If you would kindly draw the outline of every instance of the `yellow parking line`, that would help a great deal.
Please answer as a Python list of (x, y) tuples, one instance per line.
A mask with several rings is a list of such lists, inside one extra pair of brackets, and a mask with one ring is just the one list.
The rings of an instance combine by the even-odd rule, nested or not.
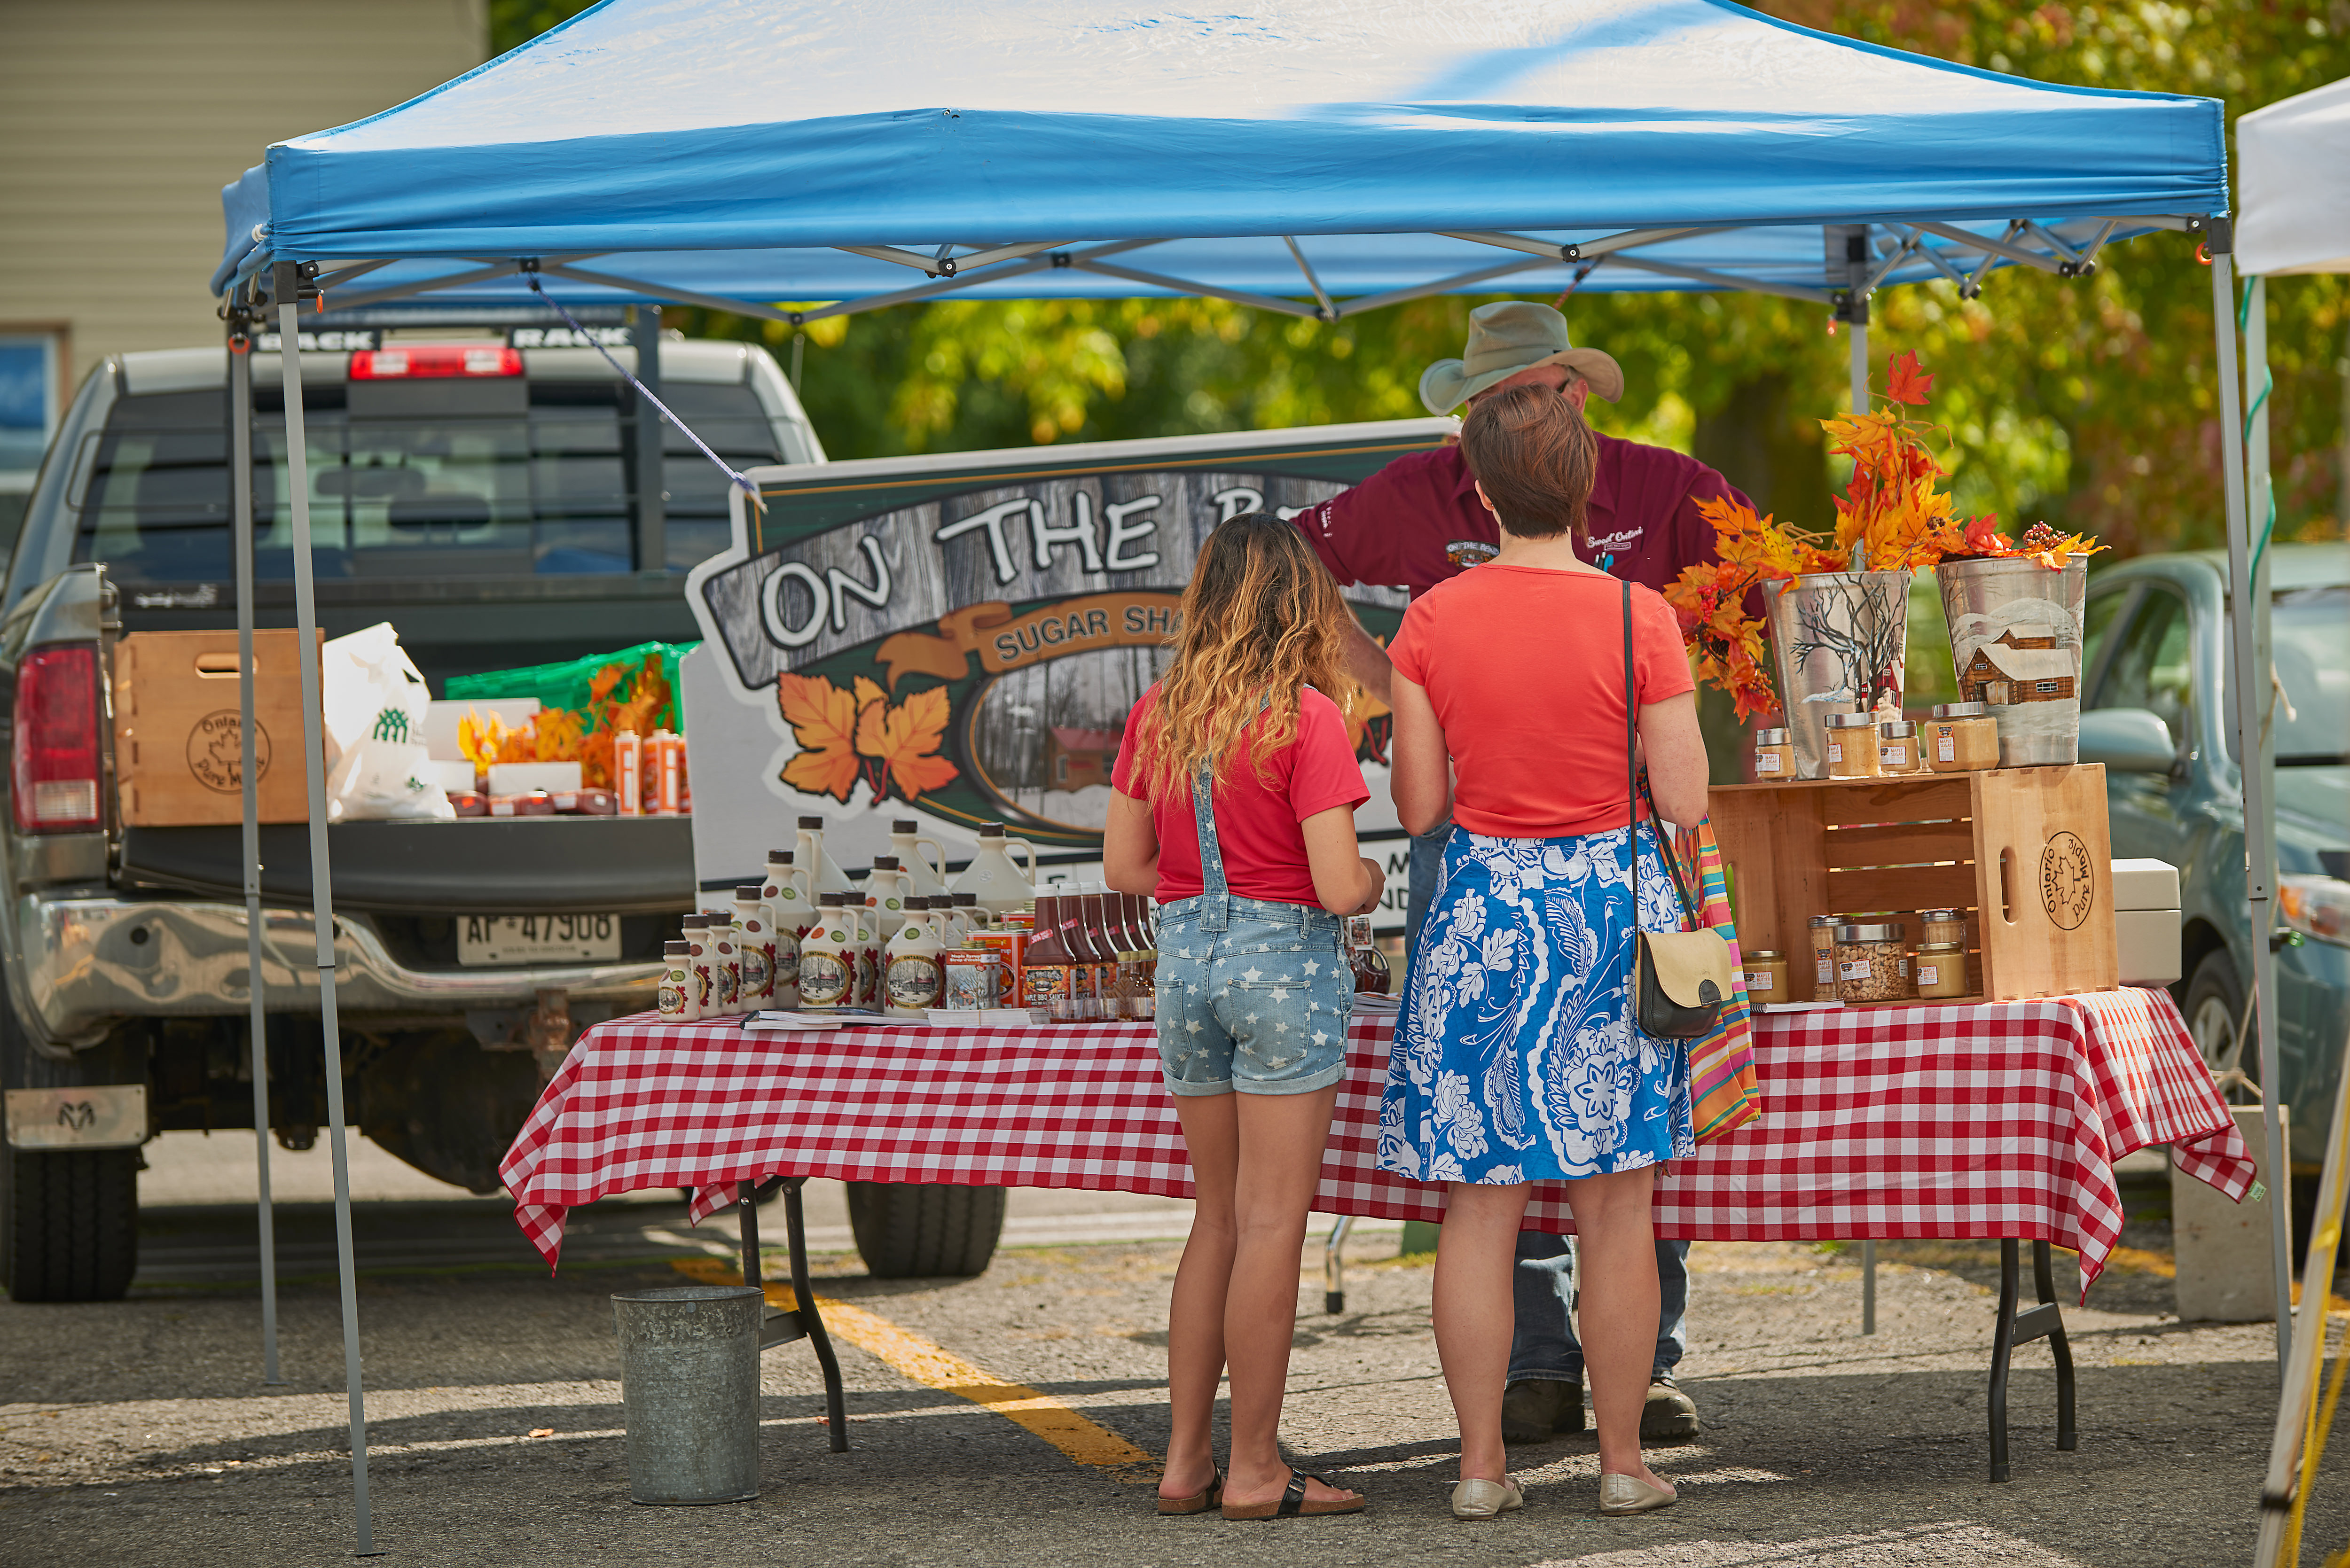
[[(1139, 1482), (1157, 1480), (1159, 1461), (1125, 1438), (1103, 1428), (1057, 1398), (1028, 1386), (1009, 1382), (860, 1306), (819, 1295), (816, 1303), (828, 1333), (858, 1346), (912, 1381), (962, 1397), (1006, 1417), (1055, 1448), (1075, 1463), (1116, 1473), (1113, 1479)], [(706, 1283), (739, 1283), (740, 1270), (717, 1258), (672, 1259), (674, 1270)], [(764, 1286), (769, 1304), (793, 1311), (797, 1301), (788, 1283), (768, 1282)]]

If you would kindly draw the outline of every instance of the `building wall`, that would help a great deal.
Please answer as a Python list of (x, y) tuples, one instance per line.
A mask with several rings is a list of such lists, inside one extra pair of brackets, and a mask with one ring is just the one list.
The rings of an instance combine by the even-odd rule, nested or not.
[(260, 161), (269, 142), (355, 120), (402, 102), (482, 63), (487, 52), (486, 0), (0, 0), (0, 334), (62, 329), (65, 393), (109, 351), (219, 343), (221, 330), (206, 285), (224, 246), (220, 189)]

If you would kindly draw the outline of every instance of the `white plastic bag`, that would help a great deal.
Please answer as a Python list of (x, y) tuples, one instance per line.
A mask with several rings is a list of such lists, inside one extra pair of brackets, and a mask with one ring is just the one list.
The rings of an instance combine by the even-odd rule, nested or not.
[(429, 765), (423, 733), (430, 691), (389, 622), (380, 624), (325, 643), (322, 652), (322, 707), (327, 742), (328, 821), (411, 818), (454, 818), (454, 810)]

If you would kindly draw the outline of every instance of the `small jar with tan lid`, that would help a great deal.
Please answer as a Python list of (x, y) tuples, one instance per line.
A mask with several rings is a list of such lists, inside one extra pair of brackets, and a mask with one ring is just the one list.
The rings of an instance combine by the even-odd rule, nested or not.
[(1785, 954), (1777, 950), (1758, 949), (1742, 953), (1743, 982), (1751, 1002), (1757, 1004), (1774, 1004), (1794, 1001), (1789, 983), (1789, 965)]
[(1874, 778), (1881, 775), (1875, 717), (1867, 712), (1828, 714), (1825, 719), (1825, 737), (1828, 774), (1834, 779)]
[(1891, 719), (1880, 722), (1877, 726), (1880, 773), (1889, 777), (1926, 772), (1920, 753), (1917, 724), (1909, 720)]
[(1921, 728), (1920, 746), (1928, 770), (1939, 774), (1991, 770), (1999, 766), (1999, 739), (1997, 722), (1983, 702), (1961, 702), (1934, 705), (1930, 718)]
[(1920, 999), (1946, 999), (1969, 995), (1966, 950), (1957, 943), (1923, 943), (1915, 950), (1914, 961), (1916, 993)]
[(1906, 928), (1901, 922), (1864, 922), (1840, 925), (1834, 929), (1839, 999), (1849, 1003), (1906, 999), (1913, 994)]
[(1760, 729), (1755, 734), (1754, 774), (1756, 782), (1764, 783), (1791, 781), (1798, 775), (1790, 730), (1783, 728)]

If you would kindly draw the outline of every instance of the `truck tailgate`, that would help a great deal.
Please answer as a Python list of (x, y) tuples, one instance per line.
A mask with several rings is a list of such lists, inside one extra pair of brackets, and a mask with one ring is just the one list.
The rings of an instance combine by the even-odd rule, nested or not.
[[(328, 829), (334, 903), (341, 910), (421, 915), (499, 912), (542, 907), (627, 913), (684, 912), (696, 905), (690, 817), (559, 817), (341, 823)], [(241, 902), (244, 896), (241, 827), (133, 827), (124, 829), (120, 885), (131, 890), (188, 892)], [(272, 903), (308, 904), (311, 892), (307, 826), (288, 825), (261, 827), (262, 893)]]

